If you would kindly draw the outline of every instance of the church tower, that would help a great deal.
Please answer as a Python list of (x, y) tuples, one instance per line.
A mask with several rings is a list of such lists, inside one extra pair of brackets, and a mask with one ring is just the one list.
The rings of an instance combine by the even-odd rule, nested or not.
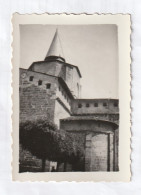
[(45, 57), (44, 61), (40, 61), (34, 62), (32, 64), (29, 68), (29, 70), (46, 74), (53, 76), (60, 77), (62, 78), (70, 90), (74, 98), (80, 98), (81, 90), (80, 82), (81, 74), (79, 69), (77, 66), (67, 63), (66, 62), (63, 51), (61, 41), (59, 35), (58, 30), (56, 30), (52, 41)]

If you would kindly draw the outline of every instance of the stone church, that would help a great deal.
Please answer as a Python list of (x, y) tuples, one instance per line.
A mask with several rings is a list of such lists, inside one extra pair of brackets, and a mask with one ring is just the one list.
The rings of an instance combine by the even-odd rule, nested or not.
[[(33, 62), (29, 68), (27, 69), (20, 68), (20, 121), (25, 121), (29, 119), (36, 119), (40, 117), (45, 116), (51, 120), (60, 128), (69, 132), (72, 132), (84, 137), (84, 146), (85, 154), (84, 171), (118, 171), (118, 152), (119, 122), (119, 114), (118, 99), (85, 99), (81, 98), (81, 84), (80, 86), (81, 73), (79, 69), (76, 65), (69, 64), (64, 57), (57, 29), (56, 32), (44, 60)], [(23, 150), (20, 146), (20, 160), (26, 168), (31, 164), (35, 167), (40, 167), (40, 160), (30, 154), (30, 152)], [(47, 162), (46, 171), (50, 171), (50, 168)]]

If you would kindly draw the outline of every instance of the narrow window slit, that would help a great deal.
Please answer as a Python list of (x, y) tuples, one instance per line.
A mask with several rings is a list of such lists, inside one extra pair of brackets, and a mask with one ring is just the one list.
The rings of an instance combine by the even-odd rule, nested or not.
[(31, 76), (29, 77), (29, 81), (33, 81), (33, 78), (35, 77)]
[(82, 106), (82, 104), (78, 104), (78, 108), (81, 108)]
[(38, 83), (39, 86), (42, 85), (42, 80), (39, 80)]
[(98, 103), (94, 103), (94, 107), (98, 107)]
[(50, 89), (51, 88), (51, 84), (49, 83), (46, 84), (46, 89)]

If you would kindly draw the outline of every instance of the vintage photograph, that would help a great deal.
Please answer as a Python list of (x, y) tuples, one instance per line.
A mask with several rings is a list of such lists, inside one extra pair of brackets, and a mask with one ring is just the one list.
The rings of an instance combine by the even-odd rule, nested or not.
[(130, 177), (130, 17), (119, 15), (67, 15), (23, 15), (15, 14), (13, 20), (13, 92), (13, 160), (13, 178), (24, 181), (48, 181), (52, 180), (59, 181), (127, 181)]
[(119, 111), (118, 88), (118, 42), (117, 25), (105, 25), (20, 25), (20, 51), (19, 96), (20, 100), (19, 141), (20, 146), (19, 159), (19, 172), (66, 172), (81, 171), (85, 172), (92, 171), (118, 171), (118, 150), (119, 128)]

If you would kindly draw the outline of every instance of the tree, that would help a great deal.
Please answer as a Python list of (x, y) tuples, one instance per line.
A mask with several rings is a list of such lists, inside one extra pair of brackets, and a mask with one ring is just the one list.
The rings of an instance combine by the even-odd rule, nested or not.
[(42, 171), (46, 170), (45, 169), (45, 160), (56, 161), (59, 163), (63, 162), (65, 163), (67, 162), (72, 163), (77, 159), (78, 159), (83, 152), (81, 151), (83, 151), (81, 147), (79, 147), (79, 143), (77, 139), (76, 141), (76, 136), (72, 134), (62, 130), (58, 130), (55, 124), (51, 122), (46, 119), (38, 119), (40, 120), (32, 121), (28, 121), (20, 123), (20, 143), (24, 149), (28, 150), (29, 151), (34, 155), (41, 159), (42, 159)]
[(57, 141), (59, 134), (57, 131), (57, 127), (51, 122), (45, 119), (38, 119), (40, 120), (32, 121), (28, 121), (21, 123), (20, 124), (20, 142), (23, 148), (29, 151), (34, 155), (41, 159), (42, 159), (42, 171), (44, 171), (45, 167), (45, 161), (46, 159), (50, 160), (54, 160), (55, 153), (59, 152), (58, 149), (57, 145)]

